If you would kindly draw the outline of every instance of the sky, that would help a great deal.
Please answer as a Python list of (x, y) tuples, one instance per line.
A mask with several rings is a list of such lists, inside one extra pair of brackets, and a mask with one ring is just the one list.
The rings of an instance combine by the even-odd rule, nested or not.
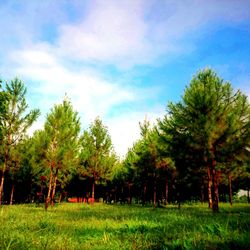
[(27, 89), (27, 101), (31, 109), (39, 108), (42, 114), (29, 132), (42, 128), (47, 115), (55, 104), (61, 103), (66, 93), (81, 118), (82, 129), (86, 129), (98, 115), (109, 129), (116, 152), (123, 157), (140, 135), (139, 122), (146, 118), (152, 122), (165, 115), (168, 102), (179, 102), (186, 87), (198, 70), (209, 67), (216, 71), (218, 75), (226, 81), (230, 81), (235, 90), (240, 89), (250, 97), (250, 0), (137, 0), (60, 0), (56, 1), (46, 0), (0, 0), (0, 76), (5, 82), (17, 77), (23, 80)]

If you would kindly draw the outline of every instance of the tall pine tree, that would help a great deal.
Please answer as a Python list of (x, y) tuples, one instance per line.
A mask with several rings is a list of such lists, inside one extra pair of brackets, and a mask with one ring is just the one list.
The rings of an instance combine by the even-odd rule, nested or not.
[(10, 151), (23, 139), (25, 134), (27, 130), (33, 123), (38, 117), (40, 113), (37, 109), (31, 111), (27, 113), (28, 106), (25, 99), (26, 89), (22, 81), (16, 78), (9, 83), (11, 84), (6, 83), (6, 90), (5, 90), (7, 97), (1, 106), (2, 107), (1, 118), (1, 153), (3, 156), (3, 163), (1, 180), (0, 187), (0, 204), (2, 203), (3, 191), (5, 175), (6, 169), (7, 171), (11, 164), (11, 158)]
[[(190, 85), (186, 89), (182, 101), (176, 104), (170, 103), (168, 107), (168, 112), (161, 124), (161, 129), (164, 136), (170, 137), (169, 141), (173, 156), (179, 169), (183, 168), (183, 163), (192, 167), (193, 162), (199, 163), (200, 167), (207, 172), (209, 207), (213, 208), (213, 211), (218, 211), (219, 194), (218, 191), (218, 171), (219, 163), (226, 162), (228, 158), (240, 153), (243, 155), (249, 145), (250, 129), (249, 131), (250, 119), (249, 104), (246, 97), (240, 91), (234, 92), (230, 83), (224, 81), (220, 78), (210, 69), (205, 69), (197, 73), (191, 81)], [(196, 163), (193, 166), (198, 167)]]
[(79, 144), (78, 137), (80, 130), (80, 121), (78, 117), (78, 113), (74, 111), (72, 106), (70, 102), (65, 98), (62, 104), (55, 105), (51, 111), (48, 115), (45, 123), (44, 130), (36, 133), (36, 137), (35, 143), (37, 148), (36, 151), (43, 152), (40, 159), (36, 159), (36, 161), (41, 162), (44, 167), (49, 169), (48, 187), (48, 191), (46, 200), (45, 205), (46, 210), (50, 202), (53, 207), (55, 197), (57, 182), (59, 174), (61, 179), (61, 175), (67, 174), (68, 169), (77, 168), (78, 160), (78, 154)]

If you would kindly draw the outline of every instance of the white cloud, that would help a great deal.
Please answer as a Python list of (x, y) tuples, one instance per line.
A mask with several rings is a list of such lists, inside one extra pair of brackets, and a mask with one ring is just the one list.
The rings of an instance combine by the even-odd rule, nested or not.
[[(115, 105), (135, 104), (135, 108), (138, 101), (143, 101), (151, 96), (154, 90), (152, 87), (142, 89), (134, 87), (128, 87), (122, 86), (114, 80), (110, 82), (98, 76), (98, 72), (93, 73), (93, 70), (82, 69), (73, 71), (63, 65), (56, 56), (51, 51), (49, 47), (35, 46), (28, 50), (17, 51), (13, 52), (12, 60), (15, 64), (14, 71), (23, 79), (27, 79), (33, 83), (29, 88), (29, 92), (40, 97), (32, 105), (41, 109), (43, 115), (38, 122), (36, 122), (29, 132), (30, 134), (36, 129), (42, 128), (44, 121), (45, 113), (56, 103), (60, 103), (65, 93), (68, 95), (74, 107), (79, 113), (81, 117), (83, 128), (85, 128), (98, 116), (104, 119), (104, 123), (108, 126), (114, 145), (116, 151), (121, 155), (125, 155), (128, 147), (131, 147), (133, 142), (138, 138), (139, 132), (139, 128), (138, 123), (145, 118), (145, 105), (137, 110), (128, 110), (124, 112), (116, 112), (116, 116), (110, 118), (109, 112), (115, 111)], [(156, 117), (157, 111), (154, 115), (151, 107), (148, 112), (152, 112), (149, 116)]]
[(118, 1), (114, 0), (102, 2), (104, 1), (92, 1), (89, 7), (87, 13), (78, 24), (66, 24), (61, 26), (58, 41), (60, 53), (78, 60), (97, 62), (108, 64), (113, 64), (119, 67), (132, 67), (139, 64), (149, 64), (155, 61), (159, 56), (186, 53), (193, 49), (193, 46), (185, 44), (182, 41), (185, 35), (204, 28), (207, 23), (216, 25), (216, 21), (226, 21), (232, 24), (249, 17), (249, 12), (247, 8), (247, 1), (229, 1), (223, 0), (219, 2), (214, 0), (213, 1), (191, 0), (181, 1), (145, 1), (141, 0), (129, 1)]
[(145, 118), (152, 124), (155, 124), (157, 118), (161, 118), (164, 110), (162, 106), (156, 110), (151, 110), (150, 112), (142, 111), (132, 111), (128, 113), (124, 113), (117, 116), (106, 121), (107, 125), (110, 130), (110, 133), (112, 137), (114, 146), (116, 151), (120, 156), (124, 156), (127, 152), (128, 148), (131, 148), (136, 140), (140, 138), (140, 133), (139, 122), (143, 122)]
[(43, 129), (44, 125), (44, 120), (40, 118), (37, 118), (39, 119), (32, 124), (32, 125), (28, 130), (28, 132), (27, 130), (29, 136), (32, 136), (33, 134), (36, 130), (40, 130)]
[(153, 56), (152, 49), (152, 44), (149, 43), (146, 38), (148, 30), (148, 26), (144, 20), (144, 10), (143, 1), (139, 1), (109, 1), (104, 3), (103, 1), (93, 1), (89, 8), (87, 15), (79, 25), (63, 25), (60, 30), (60, 35), (58, 41), (59, 46), (62, 53), (80, 60), (86, 60), (109, 63), (134, 65), (134, 63), (142, 63), (150, 57)]
[(56, 57), (49, 53), (49, 51), (32, 49), (34, 50), (27, 50), (14, 52), (13, 61), (18, 57), (17, 65), (15, 72), (19, 75), (34, 82), (32, 88), (32, 92), (40, 94), (42, 103), (52, 104), (61, 100), (65, 93), (68, 94), (77, 110), (86, 117), (87, 121), (97, 115), (104, 116), (110, 109), (112, 107), (118, 104), (128, 102), (135, 100), (135, 93), (130, 89), (123, 88), (115, 82), (109, 82), (98, 77), (98, 73), (94, 74), (85, 69), (75, 71), (71, 71), (57, 60)]
[(46, 1), (35, 3), (25, 0), (23, 4), (15, 4), (11, 1), (4, 5), (0, 5), (0, 12), (1, 16), (0, 25), (4, 30), (1, 41), (0, 54), (16, 46), (27, 47), (47, 40), (53, 46), (53, 52), (67, 60), (77, 60), (94, 63), (111, 64), (123, 69), (137, 65), (156, 63), (160, 57), (169, 58), (172, 54), (179, 55), (192, 51), (195, 47), (195, 43), (186, 43), (185, 38), (186, 34), (203, 35), (209, 33), (206, 24), (210, 24), (209, 29), (217, 27), (217, 23), (226, 22), (231, 26), (250, 17), (249, 9), (250, 5), (249, 0), (212, 0), (208, 1), (202, 0), (188, 0), (182, 1), (168, 0), (164, 1), (146, 0), (124, 0), (119, 1), (113, 0), (104, 1), (98, 0), (87, 1), (83, 5), (82, 1), (72, 0), (71, 5), (65, 1), (61, 3)]
[[(104, 65), (109, 64), (124, 70), (133, 66), (146, 64), (151, 65), (161, 57), (167, 57), (173, 54), (180, 54), (192, 50), (193, 46), (183, 43), (186, 34), (206, 29), (206, 23), (215, 24), (219, 20), (232, 24), (249, 18), (249, 1), (223, 0), (219, 1), (191, 0), (181, 1), (169, 0), (165, 1), (149, 0), (108, 1), (94, 0), (87, 3), (81, 13), (80, 2), (74, 0), (73, 5), (78, 14), (77, 18), (72, 21), (66, 10), (57, 4), (50, 1), (37, 5), (28, 0), (13, 11), (11, 3), (4, 7), (0, 5), (0, 13), (2, 17), (0, 21), (0, 26), (4, 32), (1, 42), (0, 51), (5, 67), (1, 66), (7, 72), (12, 71), (10, 75), (18, 75), (34, 84), (28, 88), (33, 94), (39, 96), (35, 105), (46, 111), (56, 103), (60, 102), (66, 92), (69, 96), (74, 106), (80, 114), (84, 122), (88, 124), (98, 115), (103, 118), (109, 128), (117, 151), (123, 155), (127, 149), (139, 135), (139, 129), (138, 122), (144, 120), (146, 108), (149, 116), (153, 120), (164, 111), (160, 108), (155, 110), (146, 103), (147, 98), (151, 100), (153, 95), (151, 89), (145, 89), (124, 86), (116, 79), (106, 80), (105, 73), (101, 73), (95, 69), (95, 65)], [(117, 105), (138, 104), (138, 98), (143, 103), (143, 107), (138, 108), (138, 111), (131, 110), (126, 113), (120, 113), (110, 119), (108, 115)], [(55, 29), (51, 38), (47, 33), (46, 27)], [(39, 120), (34, 126), (40, 127), (43, 120)], [(92, 65), (92, 69), (86, 67), (82, 62)], [(10, 58), (6, 57), (8, 51), (13, 51)], [(76, 64), (78, 68), (73, 68), (71, 62)], [(64, 8), (66, 1), (63, 1)]]

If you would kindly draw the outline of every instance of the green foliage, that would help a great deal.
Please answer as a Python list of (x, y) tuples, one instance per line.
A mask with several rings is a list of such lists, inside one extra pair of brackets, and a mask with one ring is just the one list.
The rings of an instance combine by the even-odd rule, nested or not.
[(96, 181), (108, 180), (112, 177), (115, 164), (117, 162), (117, 158), (113, 150), (112, 141), (111, 143), (111, 138), (106, 127), (102, 123), (102, 121), (97, 117), (94, 122), (90, 125), (89, 130), (84, 131), (83, 135), (81, 139), (81, 157), (82, 167), (81, 171), (82, 175), (92, 178)]
[[(36, 132), (34, 136), (34, 149), (38, 154), (34, 152), (35, 156), (33, 162), (38, 162), (38, 172), (42, 166), (43, 175), (49, 175), (48, 192), (45, 209), (47, 208), (50, 198), (53, 206), (57, 184), (59, 181), (61, 189), (63, 189), (72, 177), (72, 173), (76, 172), (78, 166), (79, 154), (79, 140), (78, 136), (80, 131), (80, 121), (78, 117), (78, 113), (74, 111), (70, 102), (65, 98), (62, 104), (55, 105), (48, 115), (44, 126), (44, 130)], [(36, 164), (34, 169), (37, 169)]]
[(37, 131), (34, 137), (34, 144), (36, 148), (35, 150), (41, 154), (39, 158), (41, 162), (44, 162), (44, 165), (48, 165), (53, 162), (57, 168), (63, 169), (63, 168), (68, 166), (73, 165), (77, 162), (78, 140), (78, 135), (80, 131), (80, 123), (77, 112), (74, 112), (72, 106), (69, 101), (65, 100), (64, 99), (63, 104), (55, 105), (50, 114), (48, 114), (43, 131)]
[(168, 111), (163, 120), (159, 122), (160, 134), (175, 162), (179, 174), (183, 181), (187, 181), (187, 176), (190, 177), (199, 174), (205, 178), (207, 168), (210, 174), (214, 192), (213, 196), (216, 197), (217, 181), (215, 172), (219, 169), (223, 170), (223, 166), (232, 170), (233, 162), (238, 161), (245, 161), (249, 156), (250, 130), (250, 106), (245, 95), (243, 95), (240, 91), (234, 92), (230, 83), (224, 81), (218, 77), (216, 73), (209, 69), (205, 69), (197, 73), (192, 79), (190, 84), (185, 91), (181, 102), (168, 104)]
[(9, 96), (6, 91), (3, 90), (1, 85), (2, 81), (0, 79), (0, 140), (2, 145), (3, 135), (4, 118), (6, 116), (8, 105), (7, 106), (8, 102)]
[[(181, 141), (194, 151), (199, 150), (203, 152), (205, 158), (215, 157), (218, 162), (225, 160), (222, 156), (227, 157), (234, 155), (245, 149), (249, 142), (249, 122), (250, 108), (247, 101), (247, 97), (240, 92), (233, 93), (230, 83), (225, 82), (221, 79), (210, 69), (206, 69), (197, 73), (192, 80), (189, 87), (186, 88), (182, 101), (176, 104), (170, 103), (168, 107), (168, 112), (161, 124), (161, 129), (169, 136), (172, 141), (172, 147), (176, 147), (174, 140)], [(211, 152), (211, 148), (214, 148), (215, 153)]]
[[(10, 82), (10, 84), (6, 83), (6, 92), (8, 96), (6, 106), (7, 106), (7, 110), (3, 116), (2, 119), (3, 126), (2, 127), (5, 138), (3, 141), (5, 144), (12, 145), (20, 140), (28, 129), (38, 117), (40, 113), (37, 109), (30, 111), (27, 115), (27, 111), (28, 105), (25, 98), (26, 89), (22, 81), (16, 78)], [(12, 137), (10, 140), (8, 136)]]
[(0, 187), (0, 204), (2, 201), (3, 187), (4, 183), (5, 173), (11, 167), (13, 163), (18, 162), (12, 157), (16, 158), (18, 150), (16, 148), (19, 143), (24, 139), (26, 131), (33, 123), (38, 117), (40, 113), (37, 109), (27, 112), (28, 106), (25, 99), (26, 89), (22, 81), (16, 78), (9, 83), (6, 83), (5, 89), (6, 87), (5, 93), (1, 92), (0, 102), (1, 106), (1, 115), (1, 121), (0, 126), (1, 136), (0, 153), (2, 157), (3, 164), (1, 164), (2, 171)]
[[(0, 88), (0, 162), (2, 183), (5, 177), (10, 183), (16, 179), (23, 181), (21, 176), (24, 172), (28, 179), (32, 178), (32, 184), (26, 184), (34, 187), (31, 196), (44, 184), (52, 191), (52, 198), (55, 194), (55, 188), (60, 186), (60, 190), (65, 189), (70, 186), (74, 190), (78, 189), (83, 184), (83, 192), (74, 192), (80, 195), (86, 194), (92, 182), (92, 195), (96, 183), (103, 185), (101, 191), (97, 190), (101, 197), (109, 196), (114, 200), (122, 199), (129, 202), (133, 199), (148, 201), (154, 199), (154, 204), (170, 197), (172, 202), (190, 199), (197, 199), (202, 191), (202, 201), (210, 196), (204, 197), (204, 189), (213, 190), (213, 196), (216, 198), (219, 181), (225, 195), (225, 185), (230, 185), (235, 192), (240, 188), (249, 189), (250, 135), (250, 107), (247, 97), (239, 91), (235, 92), (230, 83), (226, 82), (210, 69), (205, 69), (197, 72), (187, 87), (180, 102), (176, 103), (169, 103), (164, 119), (158, 121), (157, 126), (151, 126), (147, 120), (140, 124), (141, 136), (129, 150), (123, 162), (119, 160), (114, 151), (108, 129), (103, 124), (100, 118), (97, 118), (79, 139), (80, 121), (70, 102), (65, 98), (62, 104), (54, 106), (46, 118), (44, 129), (34, 133), (33, 137), (23, 141), (27, 129), (39, 115), (38, 109), (27, 113), (28, 106), (25, 99), (26, 89), (20, 80), (16, 79), (6, 84), (5, 89)], [(3, 194), (3, 185), (0, 186), (0, 193)], [(70, 180), (74, 177), (77, 184)], [(46, 176), (43, 181), (39, 178)], [(232, 181), (236, 183), (231, 185)]]
[(77, 160), (78, 152), (78, 137), (80, 130), (80, 121), (78, 117), (78, 113), (74, 111), (72, 106), (70, 102), (65, 99), (62, 104), (55, 105), (50, 114), (47, 115), (47, 117), (44, 128), (45, 132), (45, 137), (48, 142), (46, 154), (47, 158), (51, 161), (55, 161), (56, 166), (62, 169), (67, 166), (76, 164)]
[[(141, 138), (134, 143), (133, 147), (129, 150), (123, 163), (124, 169), (124, 173), (123, 177), (125, 182), (134, 184), (134, 190), (140, 190), (140, 195), (144, 204), (146, 200), (154, 198), (154, 205), (158, 200), (162, 199), (162, 188), (164, 185), (164, 195), (166, 200), (167, 198), (166, 185), (167, 179), (170, 173), (174, 172), (174, 163), (170, 157), (167, 150), (164, 145), (160, 140), (158, 130), (156, 126), (152, 127), (148, 121), (144, 119), (144, 122), (139, 124), (141, 132)], [(154, 188), (154, 194), (149, 195), (147, 194), (152, 193), (152, 187)], [(151, 190), (151, 192), (148, 192), (147, 189)]]

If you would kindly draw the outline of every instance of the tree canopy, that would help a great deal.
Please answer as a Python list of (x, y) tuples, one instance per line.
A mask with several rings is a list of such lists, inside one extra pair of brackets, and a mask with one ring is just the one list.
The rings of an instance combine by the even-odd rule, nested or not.
[(98, 116), (90, 126), (88, 130), (84, 131), (84, 133), (81, 139), (81, 144), (82, 148), (81, 152), (82, 170), (83, 175), (90, 177), (92, 180), (92, 197), (94, 200), (95, 185), (96, 181), (107, 180), (111, 178), (114, 165), (116, 161), (116, 156), (113, 149), (112, 141), (107, 129), (103, 124)]
[(209, 206), (213, 207), (214, 211), (218, 211), (218, 203), (219, 199), (218, 188), (218, 171), (223, 163), (228, 161), (232, 161), (249, 153), (249, 146), (250, 132), (249, 128), (250, 122), (250, 107), (246, 96), (239, 91), (234, 92), (230, 83), (224, 81), (214, 72), (210, 69), (205, 69), (197, 73), (191, 81), (190, 85), (186, 89), (183, 96), (182, 101), (175, 104), (171, 102), (168, 106), (167, 114), (164, 119), (159, 123), (163, 138), (168, 138), (167, 142), (170, 146), (173, 159), (175, 159), (176, 164), (179, 169), (183, 167), (183, 163), (192, 168), (192, 163), (196, 163), (196, 167), (203, 169), (206, 168), (208, 181), (208, 192)]
[(46, 210), (49, 204), (53, 205), (56, 200), (61, 201), (64, 197), (77, 195), (78, 200), (88, 199), (91, 195), (93, 201), (102, 197), (106, 202), (117, 201), (130, 203), (135, 202), (143, 204), (152, 203), (154, 207), (169, 203), (178, 204), (188, 200), (208, 201), (208, 205), (215, 212), (219, 210), (219, 199), (232, 203), (233, 193), (240, 188), (250, 189), (249, 177), (250, 147), (250, 106), (248, 98), (239, 90), (233, 90), (231, 83), (225, 81), (212, 70), (207, 68), (197, 72), (193, 77), (184, 91), (180, 101), (176, 103), (170, 102), (167, 106), (165, 116), (154, 124), (145, 119), (139, 125), (141, 136), (133, 145), (122, 160), (116, 155), (108, 129), (99, 116), (85, 129), (81, 130), (79, 114), (75, 111), (69, 99), (65, 97), (62, 103), (54, 106), (47, 115), (44, 126), (41, 130), (36, 130), (30, 138), (26, 134), (27, 130), (39, 116), (39, 110), (33, 110), (29, 112), (25, 97), (26, 89), (21, 81), (16, 78), (4, 87), (0, 86), (0, 165), (1, 173), (0, 197), (2, 197), (5, 177), (7, 189), (4, 199), (13, 204), (14, 186), (24, 187), (23, 194), (18, 192), (16, 197), (18, 201), (44, 201)]
[(27, 130), (33, 123), (38, 117), (40, 113), (38, 109), (32, 110), (27, 113), (28, 105), (25, 98), (26, 93), (26, 89), (23, 82), (16, 78), (10, 82), (6, 84), (4, 92), (1, 92), (1, 122), (0, 126), (1, 136), (1, 150), (4, 160), (2, 169), (2, 173), (0, 187), (0, 205), (2, 200), (5, 171), (10, 167), (11, 163), (11, 158), (10, 152), (12, 148), (19, 143), (24, 137)]

